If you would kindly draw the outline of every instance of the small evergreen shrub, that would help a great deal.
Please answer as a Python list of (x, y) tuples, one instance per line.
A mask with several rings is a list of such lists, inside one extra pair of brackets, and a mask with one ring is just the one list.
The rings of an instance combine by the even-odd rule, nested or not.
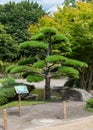
[(2, 82), (3, 87), (10, 88), (8, 87), (13, 87), (16, 83), (14, 79), (11, 77), (7, 78)]
[(4, 88), (0, 89), (0, 105), (3, 105), (11, 101), (15, 100), (16, 94), (16, 93), (13, 87), (9, 88)]
[(4, 93), (0, 93), (0, 106), (1, 106), (8, 102), (8, 99), (6, 98)]
[(86, 104), (85, 108), (89, 111), (92, 111), (93, 113), (93, 98), (90, 98), (86, 103)]
[(88, 100), (86, 104), (86, 107), (93, 108), (93, 98), (92, 98)]

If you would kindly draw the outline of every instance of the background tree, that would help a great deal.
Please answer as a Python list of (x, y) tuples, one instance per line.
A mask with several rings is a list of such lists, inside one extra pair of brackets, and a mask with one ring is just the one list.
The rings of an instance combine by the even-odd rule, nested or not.
[(42, 7), (38, 5), (39, 4), (35, 2), (31, 2), (31, 3), (27, 1), (21, 1), (20, 3), (10, 2), (6, 4), (2, 5), (0, 5), (0, 22), (4, 25), (5, 25), (6, 28), (8, 33), (11, 34), (11, 35), (13, 38), (14, 39), (19, 43), (25, 41), (29, 39), (29, 35), (27, 31), (27, 29), (29, 25), (29, 24), (33, 24), (37, 23), (39, 18), (43, 16), (45, 13), (45, 12), (42, 8)]
[(4, 25), (0, 24), (0, 59), (2, 62), (2, 64), (0, 64), (0, 71), (1, 73), (5, 73), (5, 69), (8, 64), (9, 66), (9, 62), (11, 62), (15, 60), (16, 60), (17, 56), (18, 58), (19, 53), (19, 49), (17, 48), (19, 48), (15, 41), (13, 39), (10, 35), (9, 33), (8, 35), (5, 29)]
[[(39, 34), (32, 36), (31, 41), (23, 42), (25, 43), (20, 44), (20, 48), (23, 49), (23, 48), (28, 49), (30, 48), (30, 51), (32, 54), (30, 54), (29, 58), (21, 59), (22, 60), (18, 62), (18, 66), (12, 67), (14, 68), (9, 67), (7, 70), (8, 72), (15, 73), (21, 72), (23, 73), (23, 77), (27, 79), (27, 81), (32, 82), (37, 82), (41, 80), (45, 79), (45, 99), (50, 99), (50, 86), (51, 78), (60, 76), (65, 75), (73, 76), (77, 78), (78, 78), (79, 73), (78, 70), (79, 67), (87, 67), (87, 64), (84, 63), (79, 61), (70, 59), (62, 55), (66, 52), (71, 50), (69, 47), (68, 38), (63, 35), (59, 34), (58, 33), (56, 29), (52, 28), (43, 28), (39, 33)], [(33, 60), (33, 54), (34, 52), (34, 58), (36, 58), (36, 61)], [(76, 67), (78, 69), (76, 69), (72, 67)]]
[[(58, 12), (54, 14), (55, 16), (56, 22), (60, 22), (59, 21), (61, 22), (59, 23), (61, 27), (60, 31), (65, 33), (69, 38), (71, 42), (72, 53), (69, 57), (75, 58), (82, 61), (86, 62), (89, 66), (88, 68), (84, 69), (80, 69), (80, 77), (79, 81), (73, 80), (75, 81), (75, 85), (78, 87), (85, 89), (89, 91), (92, 89), (93, 85), (93, 59), (93, 43), (92, 45), (93, 37), (93, 7), (93, 3), (87, 3), (79, 2), (76, 7), (77, 8), (67, 7), (63, 8), (65, 9), (59, 9), (59, 12)], [(64, 25), (65, 23), (65, 27), (64, 30), (62, 30)]]

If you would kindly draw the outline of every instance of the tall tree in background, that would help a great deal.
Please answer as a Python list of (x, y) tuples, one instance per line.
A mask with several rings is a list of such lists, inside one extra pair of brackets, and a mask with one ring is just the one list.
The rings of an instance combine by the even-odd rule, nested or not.
[(10, 35), (9, 33), (8, 35), (5, 29), (4, 25), (0, 24), (0, 61), (2, 61), (2, 64), (0, 66), (0, 72), (3, 73), (4, 73), (6, 68), (10, 61), (11, 62), (15, 60), (16, 60), (17, 56), (18, 58), (19, 53), (19, 49), (17, 48), (19, 48), (15, 41), (13, 39)]
[(5, 25), (6, 28), (8, 33), (11, 34), (12, 37), (19, 43), (25, 41), (29, 39), (29, 35), (27, 31), (27, 29), (29, 25), (29, 24), (33, 24), (37, 23), (39, 18), (43, 16), (45, 13), (45, 12), (42, 8), (42, 7), (37, 4), (39, 3), (34, 2), (24, 1), (19, 2), (21, 3), (10, 2), (6, 4), (2, 5), (0, 5), (0, 22), (4, 25)]
[(77, 82), (75, 81), (75, 85), (78, 87), (85, 89), (89, 91), (93, 88), (93, 54), (93, 3), (88, 3), (78, 2), (76, 8), (70, 7), (66, 7), (62, 9), (60, 7), (59, 11), (54, 14), (54, 19), (59, 23), (60, 27), (60, 31), (67, 35), (68, 36), (71, 42), (72, 53), (70, 57), (75, 58), (82, 61), (86, 62), (89, 66), (88, 68), (84, 69), (80, 69), (80, 77), (78, 85), (76, 84)]
[[(39, 34), (32, 36), (31, 41), (28, 41), (20, 44), (20, 48), (23, 49), (30, 49), (29, 51), (31, 52), (28, 58), (22, 59), (21, 57), (21, 61), (18, 62), (18, 66), (13, 66), (13, 68), (11, 68), (11, 66), (7, 69), (8, 73), (9, 71), (12, 73), (18, 73), (22, 72), (24, 78), (25, 78), (30, 82), (37, 82), (41, 80), (45, 79), (45, 99), (50, 99), (51, 93), (51, 88), (50, 86), (51, 78), (55, 77), (59, 77), (63, 75), (67, 75), (76, 77), (77, 79), (79, 75), (78, 69), (79, 67), (84, 68), (82, 67), (87, 67), (87, 64), (84, 63), (73, 59), (73, 60), (68, 58), (62, 55), (68, 51), (71, 51), (70, 46), (69, 48), (68, 38), (63, 35), (59, 34), (58, 33), (56, 29), (52, 28), (48, 27), (50, 28), (44, 28), (41, 30), (40, 30)], [(38, 61), (33, 60), (33, 58), (34, 58)], [(34, 57), (33, 56), (34, 53)]]

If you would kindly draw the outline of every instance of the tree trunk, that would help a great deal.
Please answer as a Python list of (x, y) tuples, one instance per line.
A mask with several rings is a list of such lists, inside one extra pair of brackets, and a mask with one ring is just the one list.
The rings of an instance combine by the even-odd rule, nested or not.
[(50, 83), (50, 79), (51, 80), (49, 76), (46, 76), (45, 81), (45, 99), (48, 100), (50, 99), (51, 95)]
[(92, 89), (92, 84), (93, 86), (92, 81), (93, 74), (92, 69), (90, 66), (87, 70), (86, 68), (86, 71), (82, 71), (80, 74), (80, 86), (81, 88), (86, 90), (89, 91)]
[[(48, 61), (46, 64), (45, 77), (45, 99), (48, 100), (51, 98), (51, 94), (50, 85), (50, 79), (51, 81), (50, 74), (50, 69)], [(49, 57), (51, 54), (51, 43), (48, 43), (48, 46), (47, 53), (46, 57)]]
[(86, 89), (87, 86), (86, 81), (86, 77), (85, 79), (86, 76), (84, 71), (80, 73), (80, 88), (82, 89)]
[(89, 71), (88, 80), (87, 91), (89, 92), (92, 88), (92, 79), (93, 75), (92, 70)]

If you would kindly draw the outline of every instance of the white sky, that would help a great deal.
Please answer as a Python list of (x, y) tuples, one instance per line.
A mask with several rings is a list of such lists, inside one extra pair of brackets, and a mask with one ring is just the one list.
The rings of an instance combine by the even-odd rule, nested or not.
[[(29, 0), (31, 1), (38, 2), (41, 6), (42, 4), (43, 9), (47, 10), (48, 11), (56, 11), (57, 9), (56, 10), (57, 5), (62, 5), (63, 0)], [(16, 2), (20, 2), (22, 0), (0, 0), (0, 4), (4, 4), (9, 2), (10, 1), (11, 1), (14, 2), (12, 1)]]

